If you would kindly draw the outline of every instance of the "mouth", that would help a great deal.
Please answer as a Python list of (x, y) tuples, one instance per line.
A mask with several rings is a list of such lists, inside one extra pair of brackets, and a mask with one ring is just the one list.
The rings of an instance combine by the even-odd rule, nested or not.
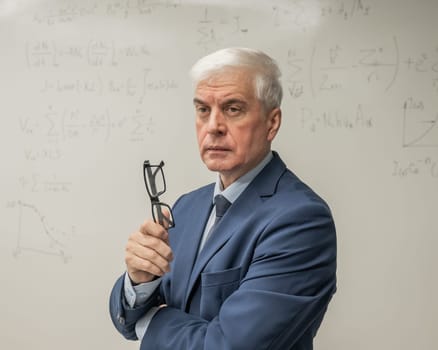
[(222, 146), (210, 146), (205, 148), (206, 152), (217, 153), (227, 152), (231, 150), (230, 149)]
[(211, 146), (206, 148), (209, 150), (229, 150), (225, 147), (217, 146)]

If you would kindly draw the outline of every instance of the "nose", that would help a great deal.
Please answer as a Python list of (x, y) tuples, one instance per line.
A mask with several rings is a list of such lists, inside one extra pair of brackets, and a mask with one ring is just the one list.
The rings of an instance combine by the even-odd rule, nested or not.
[(215, 108), (211, 110), (208, 121), (207, 128), (208, 133), (212, 134), (221, 135), (226, 133), (226, 121), (225, 117), (220, 109), (216, 108)]

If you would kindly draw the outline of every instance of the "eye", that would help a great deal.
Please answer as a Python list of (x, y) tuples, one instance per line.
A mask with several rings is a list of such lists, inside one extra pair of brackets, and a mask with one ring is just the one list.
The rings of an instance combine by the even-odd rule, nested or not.
[(231, 117), (238, 116), (242, 113), (243, 110), (241, 106), (233, 104), (231, 105), (229, 105), (224, 108), (224, 111), (226, 115)]
[(207, 106), (203, 105), (195, 105), (195, 109), (196, 113), (199, 117), (203, 117), (208, 115), (210, 110)]

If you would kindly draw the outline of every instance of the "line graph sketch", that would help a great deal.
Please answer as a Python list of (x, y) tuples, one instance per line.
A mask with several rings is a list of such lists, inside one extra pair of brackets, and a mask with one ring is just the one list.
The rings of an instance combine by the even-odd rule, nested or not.
[(17, 241), (13, 254), (17, 258), (24, 254), (30, 253), (56, 257), (60, 258), (64, 263), (68, 263), (72, 259), (66, 244), (67, 237), (73, 235), (76, 228), (72, 227), (69, 231), (60, 229), (51, 225), (46, 216), (41, 212), (39, 208), (35, 205), (18, 200), (14, 203), (13, 207), (17, 208), (18, 214)]
[(405, 101), (403, 105), (403, 138), (402, 143), (403, 147), (438, 147), (438, 111), (430, 111), (422, 100), (418, 100), (411, 97)]

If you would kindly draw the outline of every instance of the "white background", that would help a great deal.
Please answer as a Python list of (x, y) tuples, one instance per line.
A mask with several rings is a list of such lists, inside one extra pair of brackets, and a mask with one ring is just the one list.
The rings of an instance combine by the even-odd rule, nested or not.
[(180, 194), (215, 180), (200, 162), (195, 141), (191, 85), (187, 73), (193, 62), (204, 54), (226, 46), (258, 47), (277, 59), (283, 72), (284, 95), (282, 127), (274, 146), (291, 169), (328, 201), (335, 217), (338, 233), (338, 289), (314, 344), (317, 350), (430, 350), (438, 347), (437, 263), (438, 229), (438, 2), (430, 0), (347, 0), (234, 1), (143, 0), (21, 1), (0, 1), (0, 148), (1, 169), (0, 200), (1, 349), (23, 349), (104, 350), (136, 349), (139, 345), (123, 340), (112, 326), (108, 313), (108, 296), (115, 279), (124, 271), (123, 255), (126, 238), (151, 214), (142, 177), (142, 160), (164, 161), (169, 190), (162, 199), (172, 204)]

